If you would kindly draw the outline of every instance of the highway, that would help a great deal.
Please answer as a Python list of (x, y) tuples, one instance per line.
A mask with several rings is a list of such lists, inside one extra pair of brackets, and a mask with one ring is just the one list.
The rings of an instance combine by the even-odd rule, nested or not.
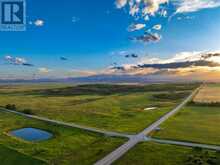
[(109, 131), (101, 130), (94, 128), (83, 126), (72, 123), (68, 123), (60, 121), (50, 119), (46, 118), (33, 115), (23, 114), (25, 113), (15, 111), (2, 108), (0, 108), (0, 111), (7, 112), (22, 116), (26, 118), (34, 119), (45, 122), (52, 124), (59, 125), (63, 126), (68, 127), (76, 128), (91, 132), (107, 135), (106, 136), (116, 137), (129, 138), (129, 139), (133, 137), (134, 136), (136, 135), (129, 135), (121, 133), (113, 132)]
[(175, 114), (180, 111), (183, 106), (187, 103), (194, 97), (201, 87), (199, 87), (199, 88), (192, 92), (190, 96), (189, 96), (179, 105), (171, 111), (170, 112), (166, 114), (157, 121), (145, 129), (140, 133), (133, 137), (127, 142), (102, 159), (95, 163), (94, 165), (110, 165), (121, 157), (128, 151), (132, 148), (138, 143), (144, 140), (147, 135), (161, 125), (162, 123)]
[(195, 143), (180, 141), (167, 140), (157, 139), (151, 138), (147, 138), (146, 141), (150, 141), (158, 143), (165, 144), (178, 145), (188, 147), (196, 147), (206, 149), (220, 151), (220, 146), (214, 145), (205, 144)]
[[(0, 107), (0, 111), (12, 113), (22, 116), (27, 118), (34, 119), (50, 123), (51, 124), (60, 125), (68, 127), (76, 128), (91, 132), (102, 134), (107, 135), (105, 136), (119, 137), (128, 138), (129, 140), (121, 146), (109, 154), (105, 157), (94, 164), (95, 165), (110, 165), (117, 160), (136, 145), (137, 144), (142, 141), (146, 141), (146, 136), (157, 128), (165, 121), (175, 114), (181, 110), (181, 108), (191, 100), (199, 90), (202, 87), (199, 87), (188, 96), (182, 103), (172, 110), (163, 116), (158, 120), (138, 134), (136, 135), (131, 135), (120, 133), (102, 130), (101, 130), (94, 128), (83, 126), (76, 124), (72, 123), (68, 123), (60, 121), (50, 119), (33, 115), (29, 115), (24, 113), (6, 109)], [(177, 143), (179, 145), (192, 146), (196, 144), (182, 142), (166, 141), (163, 140), (159, 141), (157, 140), (158, 143), (162, 143), (173, 144)], [(202, 144), (203, 148), (207, 147), (207, 149), (211, 149), (211, 146), (207, 145), (203, 145)], [(217, 147), (218, 150), (218, 146), (214, 146), (212, 147)], [(197, 143), (196, 145), (199, 147)]]

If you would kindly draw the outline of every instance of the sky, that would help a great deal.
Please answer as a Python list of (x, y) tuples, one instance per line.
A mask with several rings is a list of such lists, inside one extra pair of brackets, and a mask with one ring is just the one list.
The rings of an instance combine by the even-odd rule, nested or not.
[[(27, 27), (26, 31), (20, 32), (15, 32), (11, 31), (7, 32), (0, 31), (0, 79), (22, 79), (45, 78), (58, 78), (84, 76), (96, 74), (114, 74), (118, 73), (122, 74), (137, 73), (143, 72), (144, 74), (148, 74), (146, 68), (136, 71), (134, 66), (137, 66), (152, 63), (163, 63), (172, 59), (176, 59), (176, 55), (185, 60), (185, 56), (192, 58), (196, 55), (202, 56), (205, 53), (219, 53), (220, 33), (220, 0), (114, 0), (76, 0), (72, 1), (66, 0), (56, 0), (52, 2), (48, 0), (27, 0)], [(211, 62), (216, 62), (216, 58), (211, 60)], [(156, 68), (150, 67), (151, 70)], [(200, 65), (197, 67), (205, 67)]]

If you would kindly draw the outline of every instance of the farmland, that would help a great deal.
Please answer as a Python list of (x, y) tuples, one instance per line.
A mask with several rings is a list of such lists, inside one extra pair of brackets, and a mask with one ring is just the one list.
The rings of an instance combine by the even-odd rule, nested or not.
[[(26, 119), (22, 117), (4, 112), (0, 112), (0, 158), (1, 162), (5, 162), (4, 165), (8, 165), (19, 164), (25, 165), (34, 164), (32, 165), (57, 164), (67, 165), (74, 164), (80, 164), (84, 165), (91, 164), (101, 158), (106, 154), (114, 149), (118, 146), (122, 144), (126, 139), (106, 137), (98, 134), (90, 133), (77, 129), (69, 128), (53, 125), (43, 122), (30, 119)], [(37, 143), (29, 142), (13, 137), (9, 133), (9, 131), (26, 127), (31, 127), (46, 130), (53, 133), (54, 137), (46, 141), (39, 142)]]
[[(164, 123), (161, 127), (161, 131), (154, 133), (153, 136), (159, 138), (176, 140), (185, 141), (195, 142), (199, 143), (210, 144), (220, 145), (220, 125), (219, 121), (220, 117), (220, 106), (212, 100), (218, 100), (218, 94), (210, 93), (210, 91), (216, 91), (220, 90), (220, 87), (216, 85), (209, 85), (204, 87), (203, 87), (193, 101), (186, 106), (177, 114)], [(210, 95), (215, 97), (209, 98)], [(204, 100), (201, 102), (198, 100)]]
[[(17, 111), (26, 112), (39, 116), (43, 116), (49, 118), (82, 125), (120, 132), (133, 133), (139, 132), (163, 115), (168, 112), (183, 100), (198, 84), (164, 84), (142, 85), (101, 85), (82, 85), (78, 86), (62, 85), (22, 85), (2, 86), (0, 89), (0, 106), (4, 107), (9, 104), (15, 105)], [(145, 111), (144, 108), (157, 107), (157, 109), (152, 111)]]
[(211, 85), (205, 86), (200, 90), (198, 94), (194, 99), (193, 101), (196, 103), (220, 103), (220, 86), (216, 85), (217, 84), (213, 84)]
[[(24, 165), (33, 164), (59, 164), (66, 165), (73, 164), (88, 165), (96, 162), (127, 141), (129, 139), (112, 137), (101, 134), (93, 133), (83, 130), (71, 127), (66, 127), (34, 119), (30, 119), (12, 113), (4, 112), (4, 108), (7, 108), (16, 111), (37, 116), (40, 116), (69, 123), (74, 123), (86, 126), (97, 128), (101, 130), (121, 132), (128, 134), (134, 134), (144, 129), (182, 102), (199, 84), (163, 84), (141, 85), (112, 85), (108, 84), (86, 85), (72, 86), (74, 85), (44, 84), (41, 85), (3, 85), (0, 89), (0, 105), (3, 111), (0, 111), (0, 146), (2, 146), (0, 152), (4, 152), (7, 155), (14, 154), (11, 160), (9, 156), (0, 157), (0, 160), (7, 162), (6, 165), (14, 164), (14, 162), (20, 162)], [(146, 164), (151, 163), (153, 164), (165, 162), (165, 155), (172, 154), (176, 159), (168, 158), (166, 162), (172, 164), (176, 164), (187, 161), (178, 157), (183, 156), (189, 156), (193, 151), (191, 148), (179, 147), (167, 145), (161, 145), (150, 142), (144, 142), (139, 144), (120, 160), (115, 164), (134, 164), (135, 161), (139, 163), (142, 161)], [(54, 135), (52, 139), (40, 142), (28, 142), (12, 136), (9, 132), (13, 130), (30, 127), (44, 130)], [(149, 152), (153, 151), (160, 159), (155, 160), (155, 157)], [(215, 152), (209, 152), (213, 156), (218, 157)], [(148, 153), (149, 157), (145, 158), (144, 153)], [(201, 153), (196, 151), (194, 153)]]
[(218, 152), (214, 152), (205, 150), (195, 149), (170, 145), (160, 144), (149, 142), (151, 143), (141, 143), (136, 146), (131, 150), (115, 163), (113, 164), (116, 165), (168, 165), (195, 165), (197, 161), (203, 164), (207, 164), (208, 165), (211, 161), (213, 165), (218, 165), (220, 162), (220, 155)]

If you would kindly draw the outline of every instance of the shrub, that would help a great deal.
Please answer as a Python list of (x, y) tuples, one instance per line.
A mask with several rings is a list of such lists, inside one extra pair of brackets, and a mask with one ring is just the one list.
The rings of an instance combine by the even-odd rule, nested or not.
[(190, 155), (188, 156), (185, 164), (188, 165), (218, 165), (218, 159), (217, 161), (216, 153), (214, 153), (200, 149), (201, 148), (194, 148), (194, 149)]
[(34, 114), (31, 109), (24, 109), (22, 112), (26, 114), (33, 115)]
[(166, 93), (154, 94), (151, 99), (154, 100), (176, 100), (181, 99), (187, 96), (188, 95), (190, 94), (187, 92), (168, 92), (170, 93)]
[(16, 110), (17, 109), (15, 104), (8, 104), (4, 107), (7, 109), (12, 110)]
[(218, 102), (198, 102), (192, 101), (188, 103), (188, 105), (195, 106), (206, 106), (211, 107), (209, 106), (218, 107), (220, 106), (220, 103)]

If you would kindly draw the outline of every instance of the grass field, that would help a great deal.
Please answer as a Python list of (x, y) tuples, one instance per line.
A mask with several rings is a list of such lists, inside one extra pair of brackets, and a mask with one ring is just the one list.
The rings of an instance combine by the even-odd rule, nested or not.
[[(206, 102), (195, 102), (195, 99), (201, 98), (203, 101), (205, 97), (208, 101), (210, 97), (206, 95), (212, 95), (212, 93), (208, 93), (204, 94), (204, 91), (210, 91), (213, 87), (216, 91), (220, 90), (220, 86), (215, 84), (203, 87), (195, 97), (194, 101), (190, 103), (186, 106), (177, 114), (161, 125), (162, 130), (158, 132), (153, 133), (154, 138), (155, 137), (169, 139), (189, 141), (193, 142), (220, 145), (220, 107), (218, 104), (211, 102), (210, 103)], [(218, 96), (211, 99), (217, 100)]]
[[(72, 122), (92, 127), (103, 129), (129, 133), (135, 133), (140, 131), (176, 106), (185, 97), (198, 85), (196, 84), (167, 84), (141, 85), (82, 85), (78, 86), (62, 85), (48, 85), (14, 85), (10, 86), (6, 85), (0, 87), (0, 106), (4, 107), (8, 104), (15, 104), (18, 111), (27, 112), (37, 115), (68, 122)], [(145, 111), (144, 109), (149, 107), (157, 107), (157, 109), (152, 111)]]
[(209, 151), (204, 151), (202, 150), (176, 146), (144, 142), (146, 143), (141, 143), (136, 146), (131, 150), (124, 156), (113, 165), (200, 165), (208, 165), (210, 164), (215, 165), (219, 165), (220, 161), (220, 154), (215, 152)]
[(16, 165), (14, 164), (23, 165), (46, 165), (46, 163), (42, 161), (35, 159), (30, 156), (25, 155), (14, 150), (3, 146), (4, 145), (0, 145), (0, 161), (2, 165)]
[(161, 131), (154, 134), (152, 135), (155, 137), (169, 139), (181, 140), (195, 142), (200, 143), (215, 144), (220, 145), (220, 121), (219, 123), (220, 115), (220, 107), (200, 106), (186, 106), (183, 110), (173, 117), (171, 118), (161, 126), (162, 130)]
[[(54, 125), (34, 120), (24, 118), (16, 115), (3, 112), (0, 112), (0, 159), (1, 163), (0, 164), (9, 165), (19, 164), (24, 165), (36, 164), (38, 165), (42, 164), (65, 165), (79, 164), (82, 165), (88, 165), (92, 164), (107, 154), (126, 141), (126, 139), (106, 137), (98, 134), (90, 133), (77, 129), (68, 128)], [(26, 127), (30, 127), (42, 129), (47, 131), (53, 133), (54, 137), (51, 139), (46, 141), (34, 143), (24, 141), (20, 139), (10, 136), (9, 132), (13, 130)]]

